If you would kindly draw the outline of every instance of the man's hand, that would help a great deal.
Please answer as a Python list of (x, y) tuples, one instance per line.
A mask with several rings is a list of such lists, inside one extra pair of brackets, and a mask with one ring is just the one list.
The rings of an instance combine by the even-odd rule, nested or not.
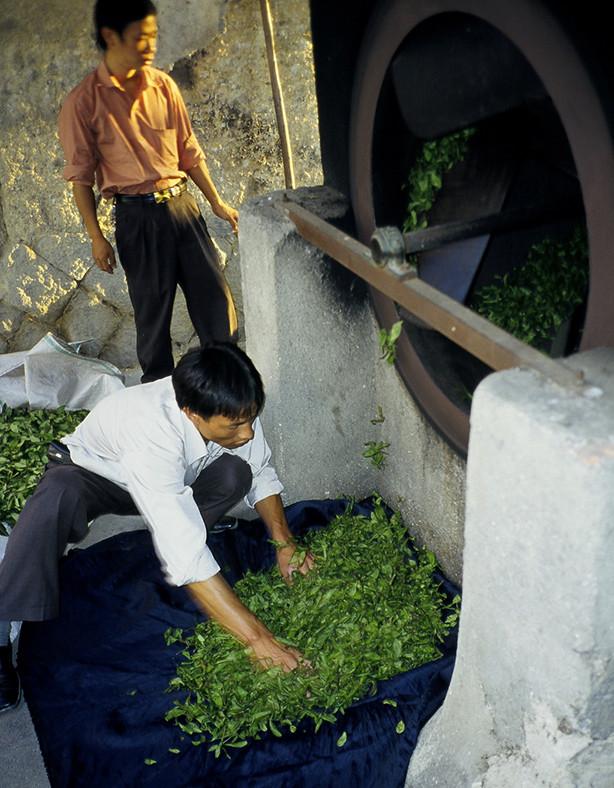
[(103, 235), (99, 238), (92, 242), (92, 254), (94, 261), (99, 269), (113, 275), (116, 264), (115, 254), (113, 248)]
[(220, 218), (228, 221), (232, 228), (235, 235), (238, 235), (238, 211), (222, 201), (211, 205), (213, 213)]
[(201, 191), (209, 203), (214, 214), (219, 217), (229, 222), (235, 234), (238, 235), (238, 214), (237, 210), (231, 207), (221, 199), (214, 185), (205, 161), (203, 160), (194, 167), (188, 170), (187, 174)]
[(315, 567), (315, 558), (310, 552), (306, 553), (302, 560), (295, 556), (296, 548), (291, 531), (288, 525), (280, 495), (275, 494), (256, 502), (255, 507), (266, 527), (273, 542), (277, 545), (276, 552), (276, 559), (280, 572), (287, 583), (291, 583), (292, 574), (297, 571), (304, 575)]
[(295, 669), (301, 667), (311, 668), (311, 661), (303, 659), (301, 652), (294, 647), (286, 646), (280, 643), (272, 636), (251, 643), (250, 647), (255, 657), (263, 668), (267, 669), (273, 666), (282, 666), (285, 672), (290, 672)]
[(276, 550), (276, 558), (278, 567), (283, 577), (288, 583), (292, 583), (292, 574), (297, 571), (304, 575), (314, 568), (315, 564), (315, 558), (312, 553), (307, 552), (300, 564), (300, 553), (297, 553), (297, 549), (295, 545), (291, 543)]
[(272, 633), (240, 600), (219, 572), (207, 580), (188, 584), (186, 588), (202, 611), (235, 637), (251, 649), (256, 660), (265, 668), (280, 664), (285, 672), (289, 672), (302, 665), (310, 666), (309, 662), (302, 659), (301, 653), (293, 647), (286, 647), (277, 640)]
[(101, 231), (96, 212), (96, 203), (93, 188), (79, 183), (73, 183), (72, 186), (74, 199), (92, 243), (92, 256), (98, 268), (112, 275), (116, 266), (115, 254), (112, 246), (106, 239)]

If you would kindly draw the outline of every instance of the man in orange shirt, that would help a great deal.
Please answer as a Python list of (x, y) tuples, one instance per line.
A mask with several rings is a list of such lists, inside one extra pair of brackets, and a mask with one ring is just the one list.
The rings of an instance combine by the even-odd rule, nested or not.
[(142, 369), (142, 383), (168, 376), (173, 368), (170, 324), (177, 285), (183, 290), (191, 319), (202, 345), (211, 340), (236, 340), (237, 322), (233, 301), (204, 220), (194, 199), (185, 188), (189, 176), (210, 203), (213, 213), (229, 222), (236, 234), (238, 226), (238, 212), (221, 200), (208, 171), (203, 152), (192, 131), (185, 105), (174, 81), (163, 72), (151, 67), (158, 33), (156, 10), (151, 0), (97, 0), (94, 15), (98, 43), (104, 53), (100, 64), (68, 96), (59, 115), (59, 132), (67, 163), (62, 177), (72, 184), (74, 198), (91, 240), (93, 260), (102, 271), (112, 274), (117, 264), (113, 248), (103, 234), (98, 221), (94, 191), (95, 182), (103, 197), (115, 200), (116, 244), (134, 310), (137, 338), (137, 353)]

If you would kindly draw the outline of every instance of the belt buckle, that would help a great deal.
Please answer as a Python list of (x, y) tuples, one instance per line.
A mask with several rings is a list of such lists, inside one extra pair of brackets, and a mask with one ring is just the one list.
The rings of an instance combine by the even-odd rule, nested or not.
[(170, 189), (165, 189), (154, 193), (155, 202), (159, 204), (167, 202), (171, 198), (172, 194)]

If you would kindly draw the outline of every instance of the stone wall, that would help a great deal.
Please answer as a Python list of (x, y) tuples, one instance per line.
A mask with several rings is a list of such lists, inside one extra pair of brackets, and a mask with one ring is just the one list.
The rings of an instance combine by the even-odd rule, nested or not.
[[(57, 116), (65, 95), (98, 63), (99, 54), (93, 41), (92, 0), (27, 0), (0, 6), (0, 87), (3, 110), (0, 116), (0, 353), (30, 348), (49, 330), (69, 341), (91, 340), (82, 350), (126, 369), (137, 365), (132, 311), (121, 267), (111, 276), (99, 271), (91, 259), (90, 247), (68, 185), (61, 178), (64, 162), (56, 131)], [(171, 73), (180, 86), (217, 188), (226, 200), (237, 207), (245, 199), (284, 186), (283, 166), (272, 97), (259, 3), (248, 0), (185, 0), (178, 15), (173, 0), (157, 0), (160, 35), (155, 65)], [(321, 180), (307, 0), (271, 0), (278, 60), (283, 87), (298, 185), (311, 185)], [(241, 314), (241, 298), (238, 244), (226, 223), (214, 217), (193, 186), (226, 268), (226, 274)], [(176, 306), (171, 334), (179, 354), (195, 337), (180, 293)], [(104, 200), (98, 210), (106, 233), (112, 238), (111, 206)]]

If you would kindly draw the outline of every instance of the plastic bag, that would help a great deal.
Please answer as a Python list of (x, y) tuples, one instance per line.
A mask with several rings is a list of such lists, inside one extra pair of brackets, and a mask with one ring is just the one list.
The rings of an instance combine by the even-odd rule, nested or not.
[(12, 408), (25, 407), (32, 409), (56, 409), (63, 406), (68, 410), (90, 409), (109, 394), (124, 387), (124, 376), (120, 370), (108, 362), (78, 354), (81, 343), (65, 343), (49, 333), (30, 350), (0, 355), (0, 402)]

